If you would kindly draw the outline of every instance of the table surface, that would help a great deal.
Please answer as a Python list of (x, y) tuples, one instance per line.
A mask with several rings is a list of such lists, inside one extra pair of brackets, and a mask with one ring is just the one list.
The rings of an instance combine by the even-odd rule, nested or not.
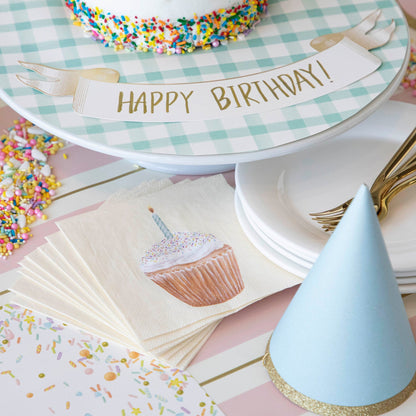
[[(223, 320), (187, 369), (200, 383), (228, 416), (241, 416), (257, 414), (264, 416), (279, 414), (290, 416), (312, 414), (292, 404), (275, 389), (261, 363), (265, 345), (278, 320), (283, 313), (298, 288), (294, 287), (269, 297)], [(56, 222), (64, 218), (96, 209), (107, 197), (121, 188), (131, 188), (139, 182), (154, 178), (168, 177), (165, 174), (139, 168), (127, 161), (69, 144), (65, 149), (66, 159), (60, 153), (51, 160), (55, 174), (63, 184), (53, 203), (48, 209), (48, 220), (35, 223), (32, 228), (34, 236), (9, 259), (0, 264), (0, 305), (8, 302), (10, 294), (7, 290), (17, 278), (18, 262), (27, 254), (45, 242), (45, 237), (57, 231)], [(15, 112), (0, 101), (0, 129), (9, 127), (18, 116)], [(412, 328), (416, 337), (416, 294), (403, 298)], [(388, 414), (399, 416), (414, 415), (416, 407), (416, 393), (409, 400)], [(416, 104), (416, 98), (412, 96), (410, 91), (398, 90), (393, 99), (410, 102)], [(234, 173), (230, 172), (225, 175), (230, 184), (234, 184)], [(182, 176), (175, 176), (171, 179), (176, 182), (182, 180)]]
[[(260, 410), (263, 416), (275, 415), (277, 411), (285, 416), (306, 415), (312, 414), (290, 403), (275, 389), (262, 365), (261, 360), (268, 339), (277, 322), (296, 291), (296, 287), (269, 297), (232, 316), (225, 318), (193, 361), (188, 370), (200, 383), (228, 416), (240, 416), (257, 414)], [(6, 291), (17, 277), (18, 262), (27, 254), (45, 242), (45, 237), (57, 231), (56, 222), (66, 217), (96, 209), (107, 197), (121, 188), (128, 188), (148, 179), (165, 177), (168, 175), (133, 166), (130, 162), (72, 145), (65, 148), (67, 159), (63, 158), (61, 154), (55, 156), (51, 163), (54, 167), (54, 173), (63, 184), (54, 202), (48, 209), (49, 220), (38, 222), (33, 226), (33, 238), (10, 258), (1, 264), (0, 283), (1, 304), (7, 303), (9, 295)], [(415, 393), (407, 402), (390, 413), (399, 416), (413, 416), (416, 406)], [(416, 335), (416, 294), (404, 298), (413, 331)], [(9, 127), (17, 114), (2, 103), (0, 109), (0, 128)], [(396, 97), (403, 101), (416, 102), (408, 92), (399, 92)], [(235, 175), (231, 172), (224, 175), (232, 185)], [(180, 181), (184, 177), (174, 176), (173, 181)]]

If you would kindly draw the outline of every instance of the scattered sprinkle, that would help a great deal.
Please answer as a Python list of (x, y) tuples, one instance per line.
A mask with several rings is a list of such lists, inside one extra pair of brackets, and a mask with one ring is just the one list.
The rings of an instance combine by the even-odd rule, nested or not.
[(51, 203), (56, 190), (61, 185), (51, 172), (52, 168), (47, 162), (48, 157), (56, 152), (65, 145), (60, 139), (45, 132), (23, 118), (14, 121), (14, 125), (5, 131), (0, 137), (0, 257), (5, 260), (24, 244), (32, 236), (30, 226), (37, 219), (47, 219), (44, 211)]
[[(2, 365), (4, 370), (0, 372), (0, 377), (16, 381), (17, 388), (27, 388), (23, 392), (26, 401), (36, 396), (36, 400), (55, 405), (48, 408), (51, 414), (63, 414), (62, 409), (66, 409), (72, 412), (82, 396), (89, 400), (98, 400), (104, 406), (115, 401), (130, 400), (128, 408), (120, 409), (118, 414), (126, 416), (132, 415), (153, 414), (189, 415), (193, 414), (202, 416), (203, 408), (199, 403), (206, 402), (206, 407), (212, 410), (210, 414), (215, 414), (216, 410), (212, 401), (208, 402), (204, 392), (200, 390), (196, 382), (189, 383), (189, 377), (182, 371), (159, 362), (135, 351), (127, 349), (115, 348), (108, 343), (92, 336), (88, 341), (84, 341), (87, 335), (81, 332), (74, 338), (73, 332), (61, 323), (57, 323), (52, 319), (15, 305), (5, 305), (0, 308), (0, 339), (5, 340), (8, 336), (9, 342), (2, 345), (2, 354), (10, 354), (9, 360), (10, 366), (5, 366), (6, 355), (2, 355)], [(34, 375), (41, 388), (34, 390), (22, 379), (21, 383), (13, 373), (18, 374), (14, 366), (23, 365), (31, 360), (30, 354), (40, 355), (46, 366), (49, 361), (50, 366), (59, 366), (64, 372), (48, 371), (48, 366), (35, 371)], [(62, 378), (68, 373), (72, 373), (90, 387), (82, 392), (77, 385), (71, 394), (70, 384)], [(199, 408), (198, 413), (184, 407), (184, 396), (194, 405), (194, 409)], [(67, 386), (59, 408), (56, 399), (62, 390), (62, 386)], [(124, 392), (120, 387), (130, 380), (134, 388)], [(136, 363), (130, 363), (130, 368), (120, 363), (127, 361), (126, 356), (130, 360), (134, 358)], [(20, 346), (28, 344), (33, 346), (24, 353)], [(97, 416), (104, 413), (83, 413), (82, 416)], [(89, 360), (85, 356), (89, 351), (96, 351)], [(48, 346), (55, 343), (56, 355)], [(108, 348), (97, 351), (97, 347), (104, 345)], [(87, 367), (77, 365), (80, 359)], [(14, 346), (17, 353), (13, 358)]]
[(406, 73), (403, 80), (401, 84), (402, 87), (406, 89), (413, 89), (412, 94), (415, 98), (416, 96), (416, 47), (411, 45), (411, 49), (410, 58)]

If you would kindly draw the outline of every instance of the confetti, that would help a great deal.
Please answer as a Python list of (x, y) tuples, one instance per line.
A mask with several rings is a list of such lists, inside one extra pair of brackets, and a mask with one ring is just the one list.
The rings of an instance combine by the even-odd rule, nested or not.
[[(14, 388), (21, 391), (26, 400), (31, 400), (34, 414), (63, 414), (62, 409), (83, 416), (98, 416), (102, 414), (141, 415), (183, 415), (190, 414), (201, 415), (202, 409), (200, 403), (205, 402), (207, 408), (217, 410), (212, 401), (208, 402), (205, 392), (200, 388), (195, 380), (189, 384), (190, 376), (185, 373), (132, 350), (103, 341), (93, 336), (86, 342), (87, 334), (39, 314), (15, 305), (5, 305), (0, 310), (0, 340), (5, 340), (7, 330), (8, 342), (4, 344), (1, 358), (4, 370), (0, 372), (1, 381), (16, 384)], [(16, 395), (7, 396), (10, 401), (5, 405), (17, 407), (20, 403), (16, 398), (19, 394), (16, 390)], [(126, 362), (126, 357), (138, 360), (129, 367), (121, 364)], [(86, 413), (93, 399), (96, 410), (92, 413)], [(46, 347), (56, 341), (56, 354)], [(91, 351), (97, 352), (89, 359), (83, 356)], [(79, 360), (83, 360), (85, 367), (78, 365)], [(149, 370), (159, 367), (162, 372)], [(42, 412), (35, 406), (43, 405)], [(105, 344), (105, 349), (97, 350)], [(126, 410), (126, 402), (130, 406)]]
[(29, 226), (37, 219), (47, 219), (44, 210), (50, 205), (56, 189), (61, 185), (51, 172), (52, 168), (47, 162), (48, 157), (56, 153), (64, 144), (60, 139), (43, 131), (23, 118), (14, 121), (14, 126), (11, 127), (0, 136), (0, 258), (7, 259), (17, 249), (21, 247), (31, 236), (31, 230)]
[(403, 80), (401, 84), (402, 87), (406, 89), (413, 89), (412, 94), (415, 98), (416, 96), (416, 47), (412, 45), (411, 49), (410, 58), (406, 73)]

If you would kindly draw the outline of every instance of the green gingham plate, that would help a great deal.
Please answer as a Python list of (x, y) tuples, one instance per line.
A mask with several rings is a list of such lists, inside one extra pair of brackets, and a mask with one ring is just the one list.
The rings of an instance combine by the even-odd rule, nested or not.
[[(99, 151), (127, 158), (155, 168), (178, 167), (179, 173), (184, 166), (205, 166), (205, 171), (216, 171), (235, 163), (266, 158), (292, 152), (346, 130), (366, 117), (391, 95), (399, 84), (406, 68), (409, 50), (408, 32), (402, 12), (394, 0), (271, 0), (267, 16), (245, 40), (233, 42), (213, 50), (196, 52), (180, 56), (163, 56), (152, 53), (116, 52), (85, 37), (83, 29), (72, 25), (62, 0), (0, 0), (0, 97), (18, 112), (44, 129), (72, 142)], [(16, 78), (17, 72), (27, 76), (27, 71), (17, 64), (18, 60), (39, 63), (60, 68), (75, 69), (105, 66), (119, 70), (122, 82), (195, 82), (246, 75), (297, 61), (316, 52), (309, 46), (310, 40), (326, 33), (344, 30), (355, 25), (376, 8), (383, 9), (377, 27), (385, 27), (393, 18), (398, 26), (390, 43), (374, 51), (384, 63), (376, 72), (349, 87), (312, 101), (280, 110), (225, 119), (180, 123), (144, 123), (118, 122), (81, 117), (72, 110), (72, 98), (46, 96), (20, 83)]]

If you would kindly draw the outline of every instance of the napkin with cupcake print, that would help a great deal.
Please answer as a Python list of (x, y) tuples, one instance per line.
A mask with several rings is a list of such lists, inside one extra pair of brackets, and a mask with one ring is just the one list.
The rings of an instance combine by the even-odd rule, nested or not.
[(222, 318), (264, 297), (300, 282), (299, 278), (275, 266), (254, 248), (240, 228), (234, 209), (234, 191), (221, 175), (193, 180), (187, 180), (174, 184), (167, 179), (142, 184), (134, 190), (118, 192), (97, 210), (67, 219), (58, 223), (60, 231), (48, 238), (48, 243), (25, 258), (21, 264), (22, 277), (12, 289), (15, 293), (15, 302), (74, 324), (87, 331), (148, 353), (176, 366), (185, 367), (201, 347)]

